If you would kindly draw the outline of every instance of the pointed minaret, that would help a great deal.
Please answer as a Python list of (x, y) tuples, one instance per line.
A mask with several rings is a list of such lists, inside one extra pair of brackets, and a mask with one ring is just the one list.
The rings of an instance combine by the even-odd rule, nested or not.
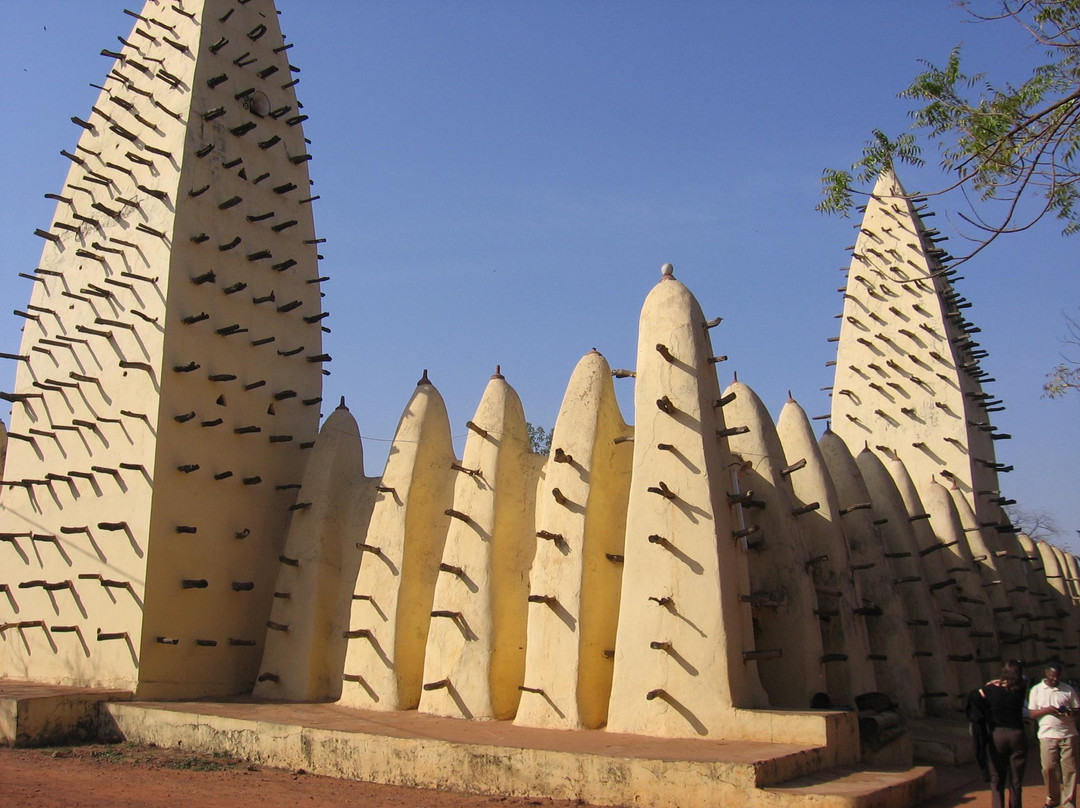
[(1010, 554), (1003, 547), (998, 533), (991, 528), (979, 526), (968, 498), (953, 485), (949, 491), (957, 510), (967, 543), (993, 611), (999, 643), (1004, 657), (1028, 660), (1044, 659), (1046, 655), (1036, 638), (1030, 618), (1035, 612), (1024, 580), (1020, 574), (1020, 561), (1006, 557)]
[(788, 398), (777, 421), (777, 430), (788, 464), (785, 475), (790, 483), (799, 513), (798, 522), (811, 558), (811, 570), (818, 597), (818, 621), (821, 632), (828, 692), (834, 707), (857, 705), (854, 697), (877, 690), (867, 630), (861, 611), (862, 601), (860, 589), (842, 530), (838, 496), (806, 413), (797, 402)]
[(497, 369), (487, 386), (471, 422), (462, 462), (456, 465), (453, 508), (445, 511), (451, 518), (441, 561), (456, 572), (440, 576), (436, 584), (424, 662), (424, 678), (419, 711), (467, 719), (514, 718), (524, 674), (527, 624), (529, 570), (536, 548), (534, 521), (534, 497), (539, 469), (530, 450), (523, 407), (517, 394)]
[(362, 565), (354, 587), (341, 701), (344, 706), (386, 710), (416, 709), (420, 700), (426, 642), (437, 577), (461, 575), (456, 568), (440, 564), (450, 519), (446, 512), (453, 504), (454, 454), (449, 420), (444, 400), (424, 372), (400, 419), (378, 491), (378, 497), (366, 537), (362, 538), (369, 561)]
[(570, 729), (593, 728), (606, 724), (618, 614), (633, 444), (625, 439), (631, 432), (619, 412), (609, 363), (595, 350), (581, 359), (571, 377), (553, 430), (552, 449), (537, 495), (537, 550), (530, 574), (529, 615), (524, 686), (515, 724)]
[(1037, 627), (1037, 631), (1047, 655), (1046, 659), (1035, 661), (1040, 664), (1053, 660), (1062, 660), (1062, 633), (1058, 625), (1059, 619), (1055, 605), (1055, 595), (1047, 579), (1047, 572), (1036, 544), (1027, 534), (1020, 532), (1015, 535), (1023, 565), (1027, 588), (1032, 600), (1034, 613), (1030, 620)]
[(956, 270), (947, 267), (948, 256), (937, 244), (944, 239), (922, 223), (928, 213), (906, 194), (892, 170), (884, 171), (871, 196), (853, 250), (853, 257), (843, 292), (844, 304), (832, 392), (832, 429), (857, 453), (865, 443), (888, 446), (918, 480), (938, 474), (952, 479), (970, 500), (980, 523), (1005, 524), (997, 475), (1010, 468), (995, 461), (994, 441), (1008, 436), (994, 431), (989, 414), (1002, 408), (981, 386), (993, 380), (978, 365), (986, 353), (971, 336), (981, 330), (966, 320), (962, 311), (971, 305), (952, 288)]
[(1061, 575), (1061, 608), (1068, 613), (1067, 620), (1071, 621), (1071, 629), (1067, 630), (1063, 638), (1063, 651), (1067, 658), (1071, 659), (1074, 666), (1080, 667), (1080, 606), (1077, 602), (1075, 584), (1069, 564), (1070, 555), (1060, 547), (1049, 545), (1058, 562)]
[[(20, 594), (19, 615), (0, 613), (0, 621), (25, 623), (19, 640), (0, 644), (0, 674), (40, 681), (133, 688), (140, 698), (167, 698), (243, 692), (256, 678), (286, 525), (317, 425), (323, 362), (320, 292), (305, 143), (289, 60), (273, 1), (186, 0), (182, 3), (149, 2), (136, 19), (90, 113), (74, 118), (80, 138), (67, 157), (71, 164), (52, 222), (36, 231), (45, 243), (25, 321), (15, 392), (5, 396), (15, 402), (0, 531), (20, 537), (0, 547), (0, 565), (12, 587), (29, 580), (72, 581), (69, 594), (31, 588)], [(68, 630), (51, 637), (54, 624)]]
[(933, 481), (926, 488), (922, 499), (929, 517), (926, 521), (938, 542), (930, 547), (929, 556), (940, 556), (946, 577), (956, 582), (953, 591), (956, 607), (970, 619), (970, 628), (967, 632), (976, 662), (981, 670), (982, 678), (986, 681), (997, 677), (1004, 661), (1000, 644), (990, 596), (983, 588), (981, 575), (965, 537), (959, 515), (948, 490), (937, 481)]
[(899, 593), (872, 505), (870, 493), (855, 460), (846, 444), (832, 430), (827, 430), (820, 440), (822, 455), (837, 493), (841, 524), (850, 553), (852, 576), (861, 587), (860, 611), (866, 622), (878, 687), (896, 703), (898, 711), (908, 720), (924, 716), (922, 695), (931, 688), (924, 687), (920, 676), (911, 676), (911, 661), (916, 656), (916, 647), (905, 604)]
[(1073, 553), (1064, 553), (1068, 574), (1067, 578), (1070, 584), (1074, 602), (1080, 607), (1080, 564)]
[(875, 520), (880, 528), (883, 545), (893, 573), (892, 585), (900, 594), (904, 601), (915, 644), (915, 654), (925, 690), (922, 695), (926, 715), (945, 718), (955, 717), (963, 691), (959, 683), (956, 666), (950, 659), (949, 646), (942, 632), (943, 619), (938, 609), (919, 559), (920, 548), (912, 531), (908, 512), (894, 480), (879, 457), (867, 447), (855, 459), (868, 490)]
[(747, 718), (736, 721), (735, 709), (765, 705), (765, 696), (758, 679), (748, 605), (739, 599), (750, 590), (743, 542), (734, 525), (727, 494), (731, 492), (732, 464), (706, 318), (690, 291), (673, 276), (671, 266), (665, 264), (661, 281), (647, 296), (640, 315), (636, 370), (633, 475), (628, 507), (624, 565), (608, 730), (671, 737), (751, 737), (762, 730)]
[[(956, 669), (960, 688), (958, 696), (962, 697), (985, 682), (977, 662), (971, 634), (976, 625), (958, 598), (958, 580), (949, 571), (943, 553), (948, 545), (935, 531), (932, 521), (934, 514), (927, 511), (904, 464), (894, 457), (885, 464), (901, 496), (907, 521), (917, 549), (917, 565), (941, 618), (940, 624), (949, 652), (949, 660)], [(942, 522), (947, 517), (941, 513)]]
[(1069, 669), (1075, 670), (1078, 663), (1077, 647), (1078, 626), (1074, 607), (1068, 592), (1060, 551), (1045, 541), (1040, 540), (1034, 543), (1041, 557), (1049, 590), (1054, 599), (1050, 602), (1058, 620), (1047, 626), (1059, 639), (1060, 657)]
[[(812, 565), (799, 520), (813, 513), (813, 508), (797, 503), (789, 478), (796, 464), (789, 464), (770, 414), (752, 388), (737, 380), (725, 389), (724, 396), (733, 398), (723, 411), (735, 426), (728, 443), (734, 459), (743, 463), (739, 471), (739, 490), (746, 492), (746, 500), (740, 505), (753, 533), (750, 538), (748, 555), (750, 588), (744, 599), (751, 605), (759, 674), (772, 708), (809, 709), (817, 694), (828, 692), (820, 626), (820, 609), (812, 571)], [(825, 595), (831, 611), (834, 599)]]
[(356, 538), (365, 536), (373, 507), (376, 481), (364, 477), (362, 445), (359, 428), (343, 401), (324, 423), (305, 474), (298, 501), (291, 507), (293, 511), (274, 589), (274, 597), (260, 673), (254, 692), (257, 697), (308, 701), (334, 700), (340, 695), (352, 590), (367, 545), (357, 543)]

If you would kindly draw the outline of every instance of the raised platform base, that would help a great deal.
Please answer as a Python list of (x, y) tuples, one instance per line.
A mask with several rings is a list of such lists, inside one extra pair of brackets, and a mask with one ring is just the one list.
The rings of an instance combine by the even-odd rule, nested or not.
[(863, 771), (848, 767), (823, 770), (821, 748), (743, 741), (657, 739), (595, 731), (572, 732), (515, 727), (510, 722), (474, 722), (423, 715), (415, 712), (387, 713), (354, 710), (330, 705), (237, 703), (111, 704), (106, 708), (121, 735), (131, 741), (227, 753), (267, 765), (308, 770), (313, 773), (390, 784), (498, 795), (576, 799), (598, 805), (628, 805), (670, 808), (687, 805), (786, 808), (801, 805), (829, 808), (908, 808), (934, 794), (935, 778), (932, 767)]
[(129, 700), (132, 694), (127, 691), (64, 687), (0, 680), (0, 745), (33, 746), (53, 745), (92, 740), (98, 738), (100, 707), (104, 702)]
[(834, 754), (821, 747), (763, 742), (652, 738), (595, 731), (563, 731), (517, 727), (506, 721), (477, 722), (423, 715), (414, 711), (389, 713), (354, 710), (331, 704), (288, 704), (249, 701), (165, 703), (129, 702), (127, 693), (73, 689), (0, 681), (0, 710), (22, 718), (21, 730), (3, 728), (3, 741), (42, 744), (92, 737), (229, 754), (266, 765), (370, 782), (496, 795), (577, 799), (597, 805), (630, 805), (652, 808), (740, 806), (750, 808), (910, 808), (934, 794), (936, 779), (933, 768), (835, 766)]

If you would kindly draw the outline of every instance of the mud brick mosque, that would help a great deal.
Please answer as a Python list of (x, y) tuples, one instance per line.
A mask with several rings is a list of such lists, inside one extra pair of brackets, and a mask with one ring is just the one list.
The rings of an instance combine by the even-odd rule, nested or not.
[[(0, 679), (128, 692), (141, 702), (244, 697), (473, 720), (496, 719), (522, 727), (809, 745), (834, 750), (827, 760), (911, 763), (910, 727), (959, 723), (961, 699), (1013, 657), (1078, 665), (1080, 570), (1075, 556), (1020, 533), (1004, 515), (992, 417), (1000, 403), (982, 389), (981, 352), (944, 251), (895, 175), (883, 175), (869, 200), (847, 274), (828, 429), (819, 437), (799, 404), (790, 399), (775, 423), (752, 389), (738, 381), (721, 388), (709, 317), (667, 264), (641, 309), (636, 368), (613, 371), (599, 352), (584, 355), (568, 381), (548, 456), (532, 453), (521, 400), (497, 369), (482, 394), (460, 459), (452, 446), (450, 414), (425, 372), (402, 416), (384, 472), (365, 477), (359, 428), (343, 403), (323, 421), (323, 305), (301, 108), (273, 0), (148, 0), (126, 38), (80, 130), (52, 220), (36, 231), (45, 246), (24, 306), (22, 345), (2, 357), (15, 366), (10, 429), (0, 428)], [(612, 374), (634, 376), (634, 413), (619, 412)]]

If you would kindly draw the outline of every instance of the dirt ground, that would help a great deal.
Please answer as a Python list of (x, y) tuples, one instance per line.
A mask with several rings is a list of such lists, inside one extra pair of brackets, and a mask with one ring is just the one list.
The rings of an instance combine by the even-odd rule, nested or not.
[[(0, 748), (0, 805), (4, 808), (173, 808), (180, 805), (201, 808), (295, 808), (331, 806), (335, 808), (561, 808), (595, 808), (579, 801), (481, 796), (362, 783), (255, 765), (237, 759), (193, 753), (184, 750), (118, 744), (32, 749)], [(959, 768), (938, 768), (939, 794), (919, 808), (991, 808), (991, 794), (974, 764)], [(1045, 795), (1038, 770), (1038, 757), (1036, 751), (1025, 776), (1025, 801), (1038, 806)]]
[(302, 808), (307, 805), (349, 808), (522, 808), (535, 805), (544, 808), (589, 808), (583, 802), (560, 800), (477, 796), (349, 781), (254, 765), (236, 759), (189, 753), (182, 750), (121, 744), (33, 749), (0, 748), (0, 805), (21, 808), (174, 808), (181, 805), (202, 808)]

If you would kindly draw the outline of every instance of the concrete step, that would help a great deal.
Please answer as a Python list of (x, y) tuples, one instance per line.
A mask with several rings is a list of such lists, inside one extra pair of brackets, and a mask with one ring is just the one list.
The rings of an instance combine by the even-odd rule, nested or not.
[(936, 794), (936, 775), (933, 767), (919, 766), (902, 768), (862, 769), (850, 767), (832, 769), (761, 790), (770, 798), (760, 804), (786, 808), (797, 808), (804, 806), (818, 808), (904, 808), (917, 805)]
[(953, 720), (930, 718), (923, 718), (911, 723), (914, 745), (915, 760), (921, 763), (954, 767), (965, 765), (974, 761), (974, 748), (969, 724), (966, 719), (960, 718)]

